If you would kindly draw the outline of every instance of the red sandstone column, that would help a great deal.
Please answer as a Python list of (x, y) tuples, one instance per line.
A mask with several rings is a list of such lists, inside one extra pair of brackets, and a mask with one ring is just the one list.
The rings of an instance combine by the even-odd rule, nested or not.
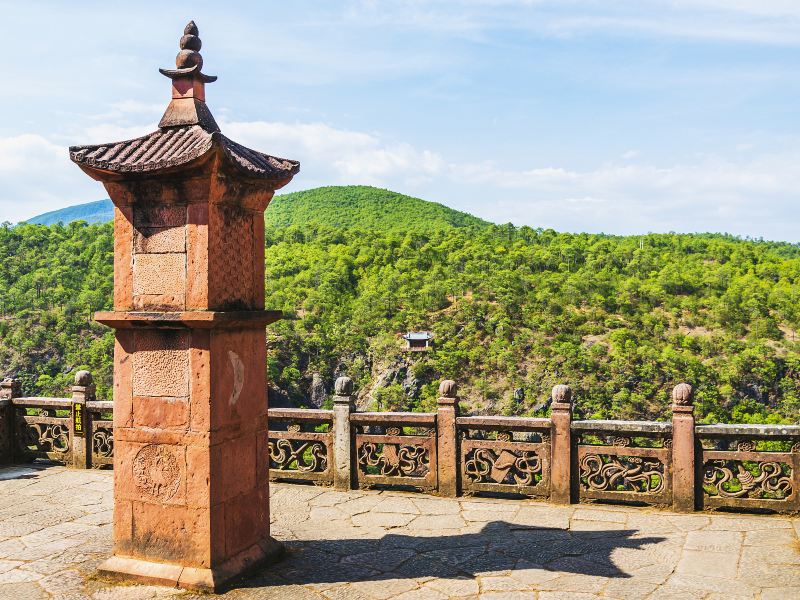
[(673, 494), (673, 509), (682, 512), (690, 512), (695, 510), (695, 423), (692, 400), (692, 389), (690, 385), (685, 383), (679, 383), (672, 391), (673, 403), (672, 407), (673, 413), (672, 472)]
[(456, 419), (458, 415), (457, 387), (455, 382), (451, 380), (445, 380), (440, 383), (437, 414), (437, 451), (438, 489), (439, 495), (446, 497), (456, 497), (458, 493), (458, 470), (459, 463)]
[(103, 574), (203, 590), (218, 590), (232, 578), (278, 555), (282, 547), (269, 536), (265, 325), (280, 317), (264, 309), (264, 211), (276, 190), (290, 181), (300, 165), (248, 149), (223, 136), (205, 103), (204, 85), (217, 79), (203, 74), (197, 26), (190, 22), (181, 40), (175, 69), (161, 71), (172, 80), (172, 99), (155, 133), (134, 140), (71, 148), (71, 157), (87, 174), (103, 183), (115, 206), (114, 312), (97, 313), (97, 320), (116, 329), (114, 360), (114, 555), (100, 568)]
[(552, 391), (551, 420), (552, 424), (551, 447), (551, 501), (556, 503), (569, 504), (571, 500), (571, 487), (572, 451), (571, 432), (572, 410), (572, 395), (571, 388), (566, 385), (555, 385)]

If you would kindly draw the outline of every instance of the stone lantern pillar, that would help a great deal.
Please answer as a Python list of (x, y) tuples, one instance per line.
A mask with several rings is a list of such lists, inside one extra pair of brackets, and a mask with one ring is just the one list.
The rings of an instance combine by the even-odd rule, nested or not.
[(103, 183), (114, 204), (114, 311), (97, 313), (96, 320), (115, 329), (114, 378), (114, 555), (100, 567), (103, 574), (201, 590), (218, 590), (233, 577), (276, 556), (282, 547), (269, 536), (265, 326), (280, 316), (264, 309), (264, 212), (275, 191), (289, 182), (299, 169), (299, 163), (250, 150), (223, 135), (206, 104), (204, 86), (217, 78), (204, 74), (197, 27), (191, 21), (184, 31), (174, 69), (160, 71), (171, 80), (172, 98), (155, 132), (133, 140), (70, 148), (70, 158), (92, 178)]

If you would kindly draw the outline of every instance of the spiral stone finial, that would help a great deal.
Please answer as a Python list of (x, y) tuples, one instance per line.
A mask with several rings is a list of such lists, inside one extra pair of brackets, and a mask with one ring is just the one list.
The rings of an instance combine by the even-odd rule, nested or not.
[(88, 371), (84, 370), (80, 370), (76, 372), (74, 379), (74, 385), (79, 386), (89, 386), (93, 384), (93, 378), (92, 374)]
[(457, 393), (457, 385), (455, 381), (451, 380), (442, 380), (439, 386), (439, 393), (440, 397), (449, 398), (455, 398)]
[(353, 391), (354, 384), (352, 379), (346, 376), (342, 376), (337, 378), (335, 382), (335, 394), (338, 396), (348, 396), (352, 395)]
[(571, 403), (572, 397), (572, 389), (567, 385), (561, 384), (553, 386), (551, 396), (553, 402), (562, 403)]
[(692, 406), (692, 396), (693, 390), (690, 384), (684, 383), (680, 383), (673, 388), (672, 393), (673, 404), (680, 406)]
[(199, 37), (199, 31), (194, 21), (190, 21), (186, 26), (184, 30), (184, 34), (181, 38), (179, 43), (180, 51), (176, 57), (176, 67), (180, 69), (195, 67), (202, 70), (203, 60), (199, 51), (202, 47), (202, 43)]

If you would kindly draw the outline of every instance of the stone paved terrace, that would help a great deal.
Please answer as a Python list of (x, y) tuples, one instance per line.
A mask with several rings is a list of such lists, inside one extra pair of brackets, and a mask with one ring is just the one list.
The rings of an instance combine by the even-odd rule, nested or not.
[[(530, 501), (475, 498), (446, 499), (401, 492), (339, 492), (317, 487), (277, 484), (272, 487), (273, 534), (288, 546), (287, 560), (254, 574), (223, 598), (366, 599), (522, 598), (544, 600), (605, 598), (634, 599), (757, 598), (763, 600), (800, 598), (800, 518), (719, 514), (678, 514), (647, 509), (589, 505), (559, 506)], [(19, 600), (44, 598), (79, 599), (200, 598), (189, 592), (153, 586), (117, 586), (95, 578), (94, 569), (111, 550), (112, 478), (111, 471), (81, 471), (55, 467), (15, 467), (0, 469), (0, 598)]]

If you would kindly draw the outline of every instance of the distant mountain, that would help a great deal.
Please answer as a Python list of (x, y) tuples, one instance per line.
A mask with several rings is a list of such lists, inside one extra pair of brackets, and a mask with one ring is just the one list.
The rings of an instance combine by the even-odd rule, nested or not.
[(110, 199), (106, 199), (77, 205), (41, 214), (25, 221), (27, 223), (46, 225), (51, 225), (59, 223), (66, 224), (75, 221), (85, 221), (89, 223), (101, 223), (113, 220), (113, 205)]
[[(440, 204), (369, 186), (330, 186), (276, 196), (266, 212), (267, 227), (278, 228), (315, 223), (337, 227), (389, 231), (429, 231), (452, 227), (488, 227), (489, 223), (469, 214), (457, 211)], [(27, 223), (49, 225), (82, 220), (92, 224), (113, 220), (113, 205), (110, 200), (102, 200), (53, 211), (28, 219)]]

